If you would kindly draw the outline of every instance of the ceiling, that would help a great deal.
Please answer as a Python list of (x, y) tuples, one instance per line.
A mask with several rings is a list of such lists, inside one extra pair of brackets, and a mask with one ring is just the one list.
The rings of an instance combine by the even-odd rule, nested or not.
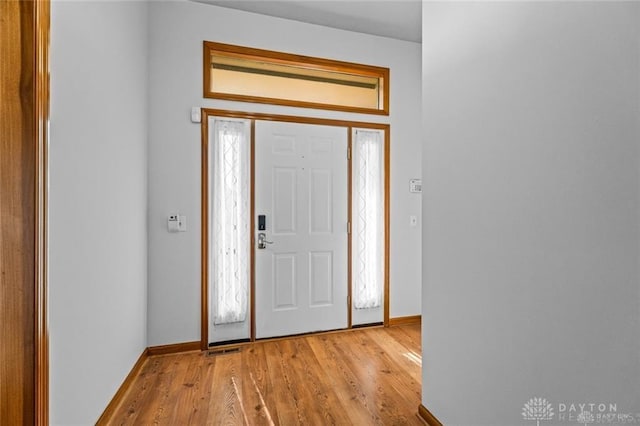
[(196, 0), (200, 2), (240, 10), (341, 29), (421, 43), (421, 0), (415, 0)]

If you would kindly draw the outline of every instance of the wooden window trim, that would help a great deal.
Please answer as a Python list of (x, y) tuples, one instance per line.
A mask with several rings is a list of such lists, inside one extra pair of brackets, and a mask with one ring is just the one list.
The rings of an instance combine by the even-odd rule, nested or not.
[[(209, 293), (208, 289), (209, 273), (209, 189), (208, 181), (209, 171), (209, 117), (237, 118), (251, 120), (251, 198), (250, 202), (251, 230), (250, 241), (254, 242), (255, 222), (254, 194), (255, 164), (255, 120), (274, 121), (345, 127), (348, 131), (348, 144), (351, 145), (351, 129), (356, 128), (383, 130), (385, 135), (384, 159), (385, 179), (384, 186), (385, 190), (384, 213), (385, 238), (384, 257), (384, 289), (383, 324), (386, 328), (390, 326), (390, 213), (390, 138), (391, 128), (389, 124), (283, 115), (254, 113), (202, 108), (201, 113), (202, 118), (201, 123), (201, 337), (200, 346), (201, 350), (207, 350), (209, 346)], [(255, 332), (255, 250), (252, 246), (250, 262), (250, 342), (256, 341)], [(347, 330), (353, 329), (352, 320), (352, 306), (351, 289), (352, 285), (351, 268), (352, 259), (351, 255), (352, 241), (348, 238), (348, 321)], [(352, 220), (352, 197), (351, 190), (352, 156), (348, 166), (348, 180), (349, 189), (348, 210), (349, 220)]]
[[(203, 41), (203, 97), (217, 99), (245, 102), (271, 104), (307, 108), (331, 110), (378, 115), (389, 115), (390, 84), (390, 72), (389, 68), (354, 63), (280, 52), (246, 47), (214, 42)], [(344, 106), (340, 105), (282, 99), (215, 92), (211, 91), (210, 68), (210, 57), (212, 52), (221, 52), (228, 56), (238, 57), (248, 59), (267, 60), (271, 63), (347, 73), (353, 73), (364, 76), (381, 77), (383, 81), (381, 89), (383, 93), (382, 109)]]

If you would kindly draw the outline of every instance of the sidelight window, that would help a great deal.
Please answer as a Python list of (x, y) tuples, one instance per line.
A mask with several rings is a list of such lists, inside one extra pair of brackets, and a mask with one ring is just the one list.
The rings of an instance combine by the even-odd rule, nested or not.
[(250, 219), (249, 215), (250, 161), (250, 126), (248, 121), (242, 120), (214, 119), (212, 145), (210, 149), (210, 185), (212, 189), (210, 231), (211, 250), (210, 255), (210, 272), (211, 286), (213, 290), (211, 306), (214, 324), (226, 324), (246, 321), (247, 316), (250, 273)]
[(352, 188), (353, 196), (352, 200), (353, 232), (352, 240), (353, 252), (352, 277), (354, 296), (354, 309), (379, 308), (383, 301), (384, 278), (385, 242), (385, 214), (384, 209), (385, 185), (384, 132), (377, 130), (354, 129), (353, 134), (353, 173)]

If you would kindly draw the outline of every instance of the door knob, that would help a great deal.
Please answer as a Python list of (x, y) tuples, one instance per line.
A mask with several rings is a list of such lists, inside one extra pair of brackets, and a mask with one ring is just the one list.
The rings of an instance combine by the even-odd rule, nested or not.
[(267, 244), (273, 244), (273, 242), (271, 241), (266, 240), (266, 234), (264, 233), (258, 233), (258, 249), (265, 249)]

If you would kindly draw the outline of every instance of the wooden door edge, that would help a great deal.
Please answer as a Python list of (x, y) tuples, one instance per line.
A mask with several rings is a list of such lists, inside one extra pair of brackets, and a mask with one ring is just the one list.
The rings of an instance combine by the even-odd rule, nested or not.
[(35, 254), (35, 302), (34, 306), (35, 360), (35, 423), (39, 426), (49, 425), (49, 365), (48, 272), (48, 163), (50, 104), (49, 80), (50, 0), (40, 0), (33, 3), (35, 10), (35, 120), (36, 152), (35, 189)]

